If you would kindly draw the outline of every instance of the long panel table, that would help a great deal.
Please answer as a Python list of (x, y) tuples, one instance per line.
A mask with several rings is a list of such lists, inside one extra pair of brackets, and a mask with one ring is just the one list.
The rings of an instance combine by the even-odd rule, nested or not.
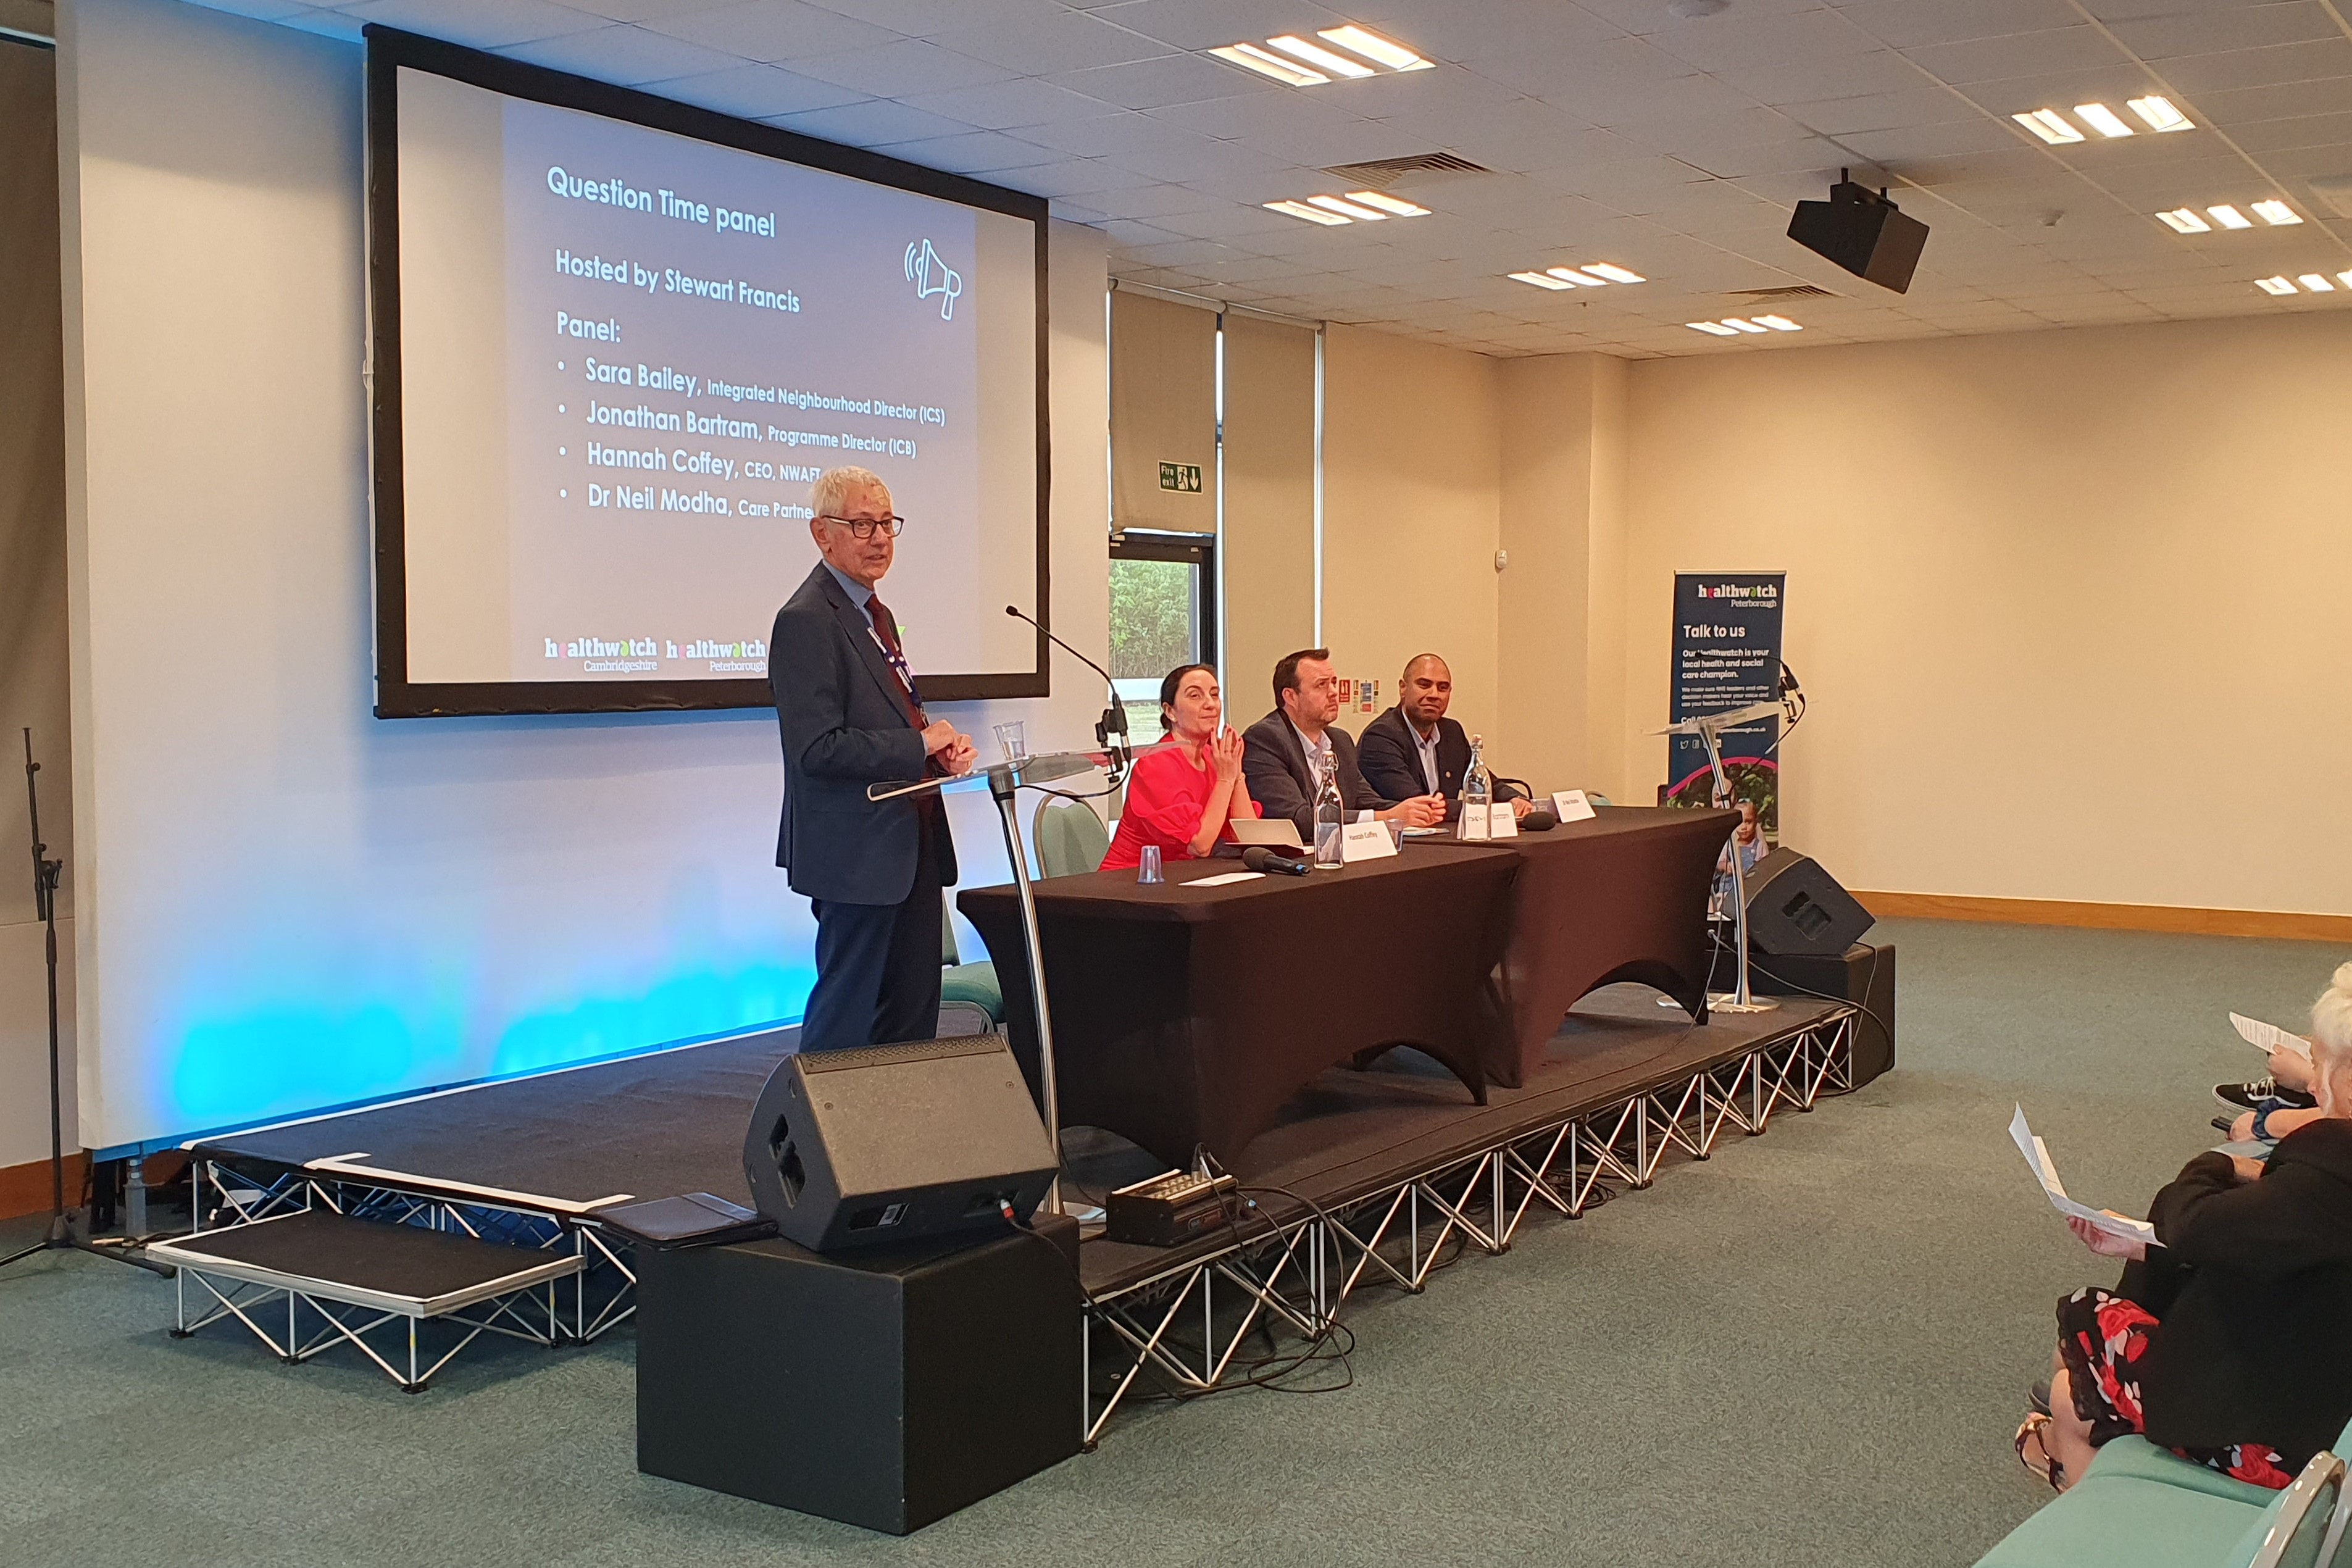
[[(1036, 902), (1055, 1041), (1061, 1121), (1116, 1131), (1174, 1165), (1189, 1161), (1196, 1145), (1228, 1162), (1274, 1121), (1284, 1104), (1325, 1068), (1389, 1045), (1414, 1045), (1445, 1065), (1483, 1104), (1492, 1002), (1489, 977), (1500, 957), (1508, 889), (1518, 858), (1447, 844), (1412, 843), (1401, 856), (1295, 878), (1271, 876), (1208, 889), (1192, 885), (1239, 869), (1230, 859), (1174, 863), (1163, 886), (1139, 886), (1132, 870), (1064, 877), (1037, 883)], [(1000, 887), (961, 891), (957, 902), (988, 943), (1003, 987), (1013, 1049), (1034, 1075), (1036, 1050), (1034, 1013), (1013, 889)]]
[[(1613, 980), (1654, 984), (1704, 1019), (1706, 891), (1731, 813), (1612, 807), (1594, 820), (1486, 846), (1411, 840), (1399, 857), (1294, 879), (1272, 877), (1209, 889), (1190, 885), (1238, 868), (1232, 860), (1174, 863), (1164, 886), (1140, 886), (1130, 870), (1041, 880), (1035, 894), (1054, 1026), (1062, 1121), (1115, 1131), (1176, 1165), (1201, 1145), (1227, 1164), (1326, 1068), (1388, 1046), (1413, 1045), (1445, 1065), (1480, 1103), (1487, 1082), (1520, 1085), (1577, 998)], [(1034, 1075), (1034, 1016), (1013, 889), (964, 889), (957, 900), (988, 944), (1001, 980), (1014, 1050)]]
[(1591, 819), (1494, 843), (1493, 853), (1514, 852), (1521, 865), (1510, 890), (1509, 939), (1496, 980), (1495, 1028), (1487, 1036), (1485, 1066), (1490, 1080), (1514, 1089), (1526, 1083), (1569, 1012), (1581, 997), (1607, 984), (1636, 981), (1667, 994), (1697, 1022), (1705, 1022), (1710, 952), (1705, 910), (1717, 859), (1737, 819), (1727, 811), (1610, 806)]

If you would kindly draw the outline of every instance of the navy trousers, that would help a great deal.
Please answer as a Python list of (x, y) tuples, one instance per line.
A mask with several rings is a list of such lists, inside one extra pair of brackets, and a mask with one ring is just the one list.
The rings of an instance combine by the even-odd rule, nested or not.
[(815, 900), (817, 981), (808, 999), (798, 1046), (802, 1051), (852, 1049), (872, 1045), (935, 1038), (942, 983), (942, 889), (934, 834), (946, 831), (938, 805), (926, 805), (915, 879), (907, 900), (898, 905), (871, 905)]

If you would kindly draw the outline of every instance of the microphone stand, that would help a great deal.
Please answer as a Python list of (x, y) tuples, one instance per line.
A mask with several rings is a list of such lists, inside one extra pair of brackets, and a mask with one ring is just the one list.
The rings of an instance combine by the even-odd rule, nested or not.
[(48, 1086), (51, 1140), (52, 1208), (47, 1230), (41, 1240), (0, 1259), (1, 1268), (42, 1252), (77, 1250), (130, 1264), (169, 1277), (174, 1270), (75, 1237), (65, 1198), (61, 1106), (60, 1030), (58, 994), (58, 953), (56, 905), (63, 861), (50, 858), (39, 833), (37, 775), (42, 764), (34, 760), (30, 728), (23, 732), (37, 917), (45, 926), (47, 972)]
[(1045, 637), (1074, 657), (1104, 679), (1110, 701), (1096, 724), (1096, 736), (1113, 760), (1109, 778), (1113, 789), (1122, 783), (1132, 763), (1132, 750), (1125, 708), (1112, 678), (1103, 668), (1016, 606), (1006, 605), (1005, 614), (1032, 626)]

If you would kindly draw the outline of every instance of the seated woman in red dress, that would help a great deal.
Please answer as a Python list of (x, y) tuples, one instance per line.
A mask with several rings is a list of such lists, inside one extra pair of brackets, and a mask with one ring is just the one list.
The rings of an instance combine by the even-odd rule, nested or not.
[(1136, 868), (1144, 845), (1157, 845), (1166, 861), (1206, 857), (1219, 841), (1232, 841), (1230, 820), (1260, 816), (1243, 776), (1244, 741), (1231, 727), (1222, 727), (1221, 692), (1213, 669), (1202, 664), (1177, 668), (1164, 679), (1160, 693), (1164, 742), (1139, 755), (1128, 782), (1125, 805), (1117, 834), (1102, 864), (1104, 869)]

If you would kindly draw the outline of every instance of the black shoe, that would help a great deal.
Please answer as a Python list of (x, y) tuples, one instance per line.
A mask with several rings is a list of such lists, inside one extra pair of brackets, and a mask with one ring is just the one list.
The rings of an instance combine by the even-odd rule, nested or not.
[(2052, 1415), (2051, 1402), (2051, 1379), (2044, 1378), (2033, 1384), (2029, 1392), (2030, 1408), (2034, 1412), (2046, 1416)]
[(2266, 1101), (2273, 1101), (2287, 1109), (2315, 1109), (2316, 1100), (2309, 1094), (2283, 1088), (2267, 1077), (2259, 1080), (2215, 1085), (2212, 1092), (2219, 1101), (2242, 1110), (2262, 1110)]

